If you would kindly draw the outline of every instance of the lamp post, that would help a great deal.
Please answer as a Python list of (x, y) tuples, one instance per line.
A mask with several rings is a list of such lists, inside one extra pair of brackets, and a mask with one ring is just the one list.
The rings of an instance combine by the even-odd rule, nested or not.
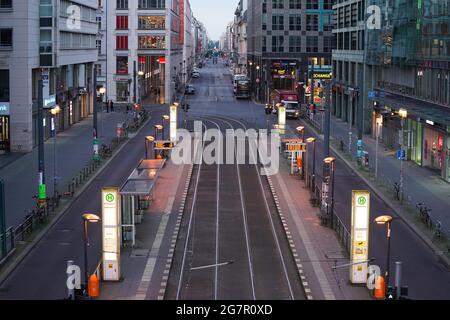
[[(399, 109), (399, 114), (401, 118), (401, 155), (403, 155), (404, 147), (404, 128), (405, 120), (408, 116), (408, 112), (404, 109)], [(403, 164), (404, 160), (402, 157), (400, 167), (400, 200), (403, 205), (404, 193), (404, 166)]]
[(164, 126), (160, 125), (156, 125), (154, 126), (155, 132), (155, 136), (154, 134), (155, 139), (158, 139), (158, 131), (160, 131), (164, 130)]
[(89, 245), (88, 230), (88, 225), (91, 224), (100, 222), (102, 220), (96, 215), (88, 213), (87, 213), (82, 216), (84, 225), (84, 258), (85, 276), (86, 294), (88, 291), (89, 271), (88, 270), (88, 249)]
[(58, 176), (57, 167), (57, 154), (56, 156), (57, 150), (57, 143), (56, 138), (57, 140), (56, 134), (57, 136), (56, 125), (56, 119), (57, 115), (61, 112), (61, 109), (58, 105), (51, 109), (52, 119), (51, 127), (53, 135), (54, 156), (54, 164), (53, 185), (53, 189), (54, 187), (53, 193), (55, 201), (56, 200), (58, 192), (57, 191), (57, 174)]
[(313, 158), (312, 181), (311, 179), (312, 189), (314, 193), (315, 191), (315, 184), (316, 166), (316, 138), (311, 137), (306, 140), (307, 142), (313, 145)]
[(260, 67), (258, 64), (256, 67), (256, 76), (257, 80), (256, 78), (257, 84), (256, 82), (257, 88), (257, 101), (260, 101), (260, 85), (261, 81), (260, 76)]
[(153, 143), (155, 141), (155, 137), (151, 136), (147, 136), (146, 138), (145, 136), (145, 144), (146, 156), (146, 160), (150, 159), (149, 158), (149, 144)]
[(332, 157), (328, 157), (324, 159), (324, 165), (332, 169), (331, 170), (330, 176), (331, 180), (331, 205), (330, 203), (331, 210), (330, 208), (331, 214), (330, 213), (331, 220), (331, 226), (333, 227), (334, 204), (334, 197), (335, 177), (335, 166), (336, 158)]
[(382, 122), (382, 117), (378, 117), (376, 120), (376, 151), (375, 170), (375, 178), (378, 178), (378, 174), (379, 158), (379, 144), (380, 134)]
[(163, 125), (162, 134), (162, 140), (165, 140), (165, 127), (166, 127), (165, 125), (166, 121), (170, 121), (170, 116), (168, 115), (163, 115), (162, 118), (162, 127)]
[(379, 225), (386, 225), (387, 229), (387, 238), (388, 244), (387, 255), (386, 274), (385, 272), (386, 287), (388, 290), (389, 284), (390, 269), (391, 239), (391, 229), (393, 218), (392, 216), (386, 215), (385, 216), (381, 216), (375, 219), (375, 223)]
[[(101, 137), (103, 137), (103, 105), (105, 102), (108, 103), (107, 101), (103, 101), (107, 90), (105, 89), (107, 88), (103, 87), (99, 89), (99, 92), (102, 98), (102, 107), (100, 115), (101, 117)], [(108, 110), (108, 105), (107, 108)]]
[[(301, 140), (303, 144), (305, 141), (305, 128), (304, 126), (300, 126), (296, 128), (296, 129), (299, 135), (301, 135)], [(302, 161), (302, 179), (305, 179), (305, 161)], [(304, 160), (304, 153), (301, 154), (302, 160)]]
[(143, 86), (142, 84), (143, 80), (142, 82), (145, 73), (142, 70), (138, 72), (139, 80), (139, 102), (142, 106), (142, 96)]

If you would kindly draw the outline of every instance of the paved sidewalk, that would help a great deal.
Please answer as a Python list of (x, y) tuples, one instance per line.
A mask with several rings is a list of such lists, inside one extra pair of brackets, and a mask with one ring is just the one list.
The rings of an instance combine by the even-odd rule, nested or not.
[[(305, 187), (305, 182), (297, 175), (290, 175), (290, 168), (286, 158), (281, 158), (280, 172), (271, 179), (279, 199), (285, 201), (279, 201), (291, 235), (296, 247), (298, 258), (303, 269), (304, 275), (303, 280), (311, 290), (311, 294), (315, 300), (367, 300), (372, 299), (369, 290), (365, 287), (353, 286), (348, 282), (349, 274), (349, 267), (331, 269), (335, 266), (346, 265), (350, 263), (349, 256), (345, 249), (341, 244), (334, 230), (321, 225), (318, 216), (320, 209), (312, 206), (310, 202), (310, 193)], [(296, 137), (290, 128), (287, 136)]]
[[(410, 161), (404, 163), (404, 185), (405, 199), (408, 199), (414, 205), (417, 203), (422, 202), (432, 209), (432, 215), (433, 221), (441, 221), (444, 229), (450, 231), (450, 215), (448, 210), (450, 203), (450, 184), (444, 181), (437, 175), (428, 169), (420, 167)], [(379, 151), (379, 168), (378, 166), (379, 178), (384, 182), (385, 187), (393, 189), (394, 182), (400, 182), (400, 162), (396, 158), (395, 152), (391, 150), (387, 150), (384, 145), (380, 142)], [(332, 117), (332, 137), (338, 142), (342, 140), (347, 147), (349, 140), (349, 129), (348, 124), (339, 119)], [(376, 156), (376, 140), (369, 136), (365, 135), (363, 139), (364, 143), (364, 150), (369, 151), (370, 165), (371, 168), (375, 168)], [(352, 154), (356, 154), (357, 134), (357, 130), (353, 129), (353, 133)]]
[[(33, 198), (37, 193), (38, 151), (36, 147), (32, 152), (19, 157), (13, 162), (0, 169), (0, 176), (5, 182), (6, 204), (6, 217), (7, 227), (16, 226), (22, 222), (28, 211), (32, 210), (35, 206), (36, 202)], [(92, 114), (91, 116), (58, 135), (57, 142), (56, 160), (58, 175), (58, 188), (60, 192), (67, 192), (67, 185), (71, 180), (89, 161), (92, 157), (93, 151), (93, 141)], [(124, 121), (129, 116), (124, 112), (105, 113), (99, 113), (99, 134), (101, 143), (108, 144), (115, 138), (117, 123)], [(54, 158), (54, 152), (53, 139), (49, 139), (45, 144), (46, 180), (48, 196), (53, 194)], [(2, 160), (0, 156), (0, 167)]]

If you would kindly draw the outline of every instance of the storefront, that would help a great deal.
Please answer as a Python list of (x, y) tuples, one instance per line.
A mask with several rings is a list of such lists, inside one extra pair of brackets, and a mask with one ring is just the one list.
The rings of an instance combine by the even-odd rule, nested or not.
[(435, 171), (444, 177), (445, 173), (446, 159), (446, 150), (444, 150), (445, 140), (446, 136), (446, 132), (434, 129), (431, 120), (424, 129), (423, 156), (423, 166)]
[(445, 148), (446, 159), (445, 172), (445, 180), (450, 183), (450, 126), (448, 126), (447, 129)]
[(6, 102), (0, 102), (0, 154), (4, 154), (5, 153), (10, 152), (10, 104)]

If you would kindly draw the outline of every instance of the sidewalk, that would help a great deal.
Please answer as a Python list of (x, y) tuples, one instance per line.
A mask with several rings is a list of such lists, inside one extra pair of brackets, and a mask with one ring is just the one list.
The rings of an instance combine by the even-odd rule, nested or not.
[[(0, 155), (0, 176), (5, 182), (6, 204), (6, 219), (7, 227), (16, 226), (22, 222), (27, 213), (35, 207), (36, 202), (33, 198), (37, 193), (38, 151), (36, 147), (32, 152), (21, 156), (11, 162), (8, 155), (4, 160)], [(92, 115), (85, 119), (57, 136), (57, 144), (56, 159), (58, 175), (58, 192), (67, 192), (67, 185), (71, 180), (86, 164), (92, 158), (93, 150), (93, 129)], [(128, 116), (123, 112), (105, 113), (99, 113), (98, 119), (99, 135), (101, 144), (109, 144), (116, 136), (116, 129), (117, 123), (125, 121)], [(48, 196), (53, 194), (54, 159), (54, 152), (53, 139), (49, 139), (45, 144), (46, 180)], [(1, 166), (7, 162), (6, 166)]]
[[(405, 201), (410, 201), (413, 207), (419, 202), (423, 202), (427, 206), (432, 209), (432, 218), (434, 222), (438, 221), (442, 222), (443, 229), (450, 237), (450, 215), (448, 209), (450, 202), (450, 185), (444, 181), (437, 175), (425, 168), (422, 168), (409, 161), (404, 163), (404, 195)], [(396, 159), (395, 152), (391, 150), (386, 150), (385, 146), (380, 142), (379, 149), (378, 172), (379, 178), (384, 184), (386, 188), (393, 190), (394, 183), (400, 182), (400, 169), (401, 163)], [(348, 124), (339, 119), (332, 117), (332, 126), (331, 133), (337, 144), (342, 140), (347, 147), (349, 138), (349, 129)], [(363, 139), (364, 150), (369, 151), (370, 166), (374, 172), (376, 157), (376, 140), (371, 137), (366, 135)], [(352, 156), (356, 155), (357, 135), (357, 130), (353, 129)]]
[[(338, 238), (334, 230), (321, 225), (318, 217), (320, 209), (312, 206), (310, 202), (310, 193), (305, 187), (305, 183), (296, 175), (290, 175), (290, 169), (286, 159), (280, 158), (280, 171), (277, 175), (270, 178), (274, 187), (287, 226), (286, 231), (288, 238), (292, 237), (295, 247), (294, 258), (298, 259), (297, 263), (303, 270), (302, 280), (305, 287), (309, 287), (314, 300), (372, 300), (369, 290), (363, 286), (353, 286), (348, 282), (349, 274), (349, 267), (331, 269), (336, 266), (346, 265), (350, 263), (348, 254)], [(289, 136), (296, 137), (294, 133), (290, 132)], [(294, 195), (292, 190), (297, 190)]]

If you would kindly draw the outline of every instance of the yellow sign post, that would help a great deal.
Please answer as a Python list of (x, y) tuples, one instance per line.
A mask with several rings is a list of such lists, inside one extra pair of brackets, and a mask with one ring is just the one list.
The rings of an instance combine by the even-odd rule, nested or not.
[(356, 284), (366, 284), (368, 275), (369, 246), (370, 224), (370, 192), (366, 191), (352, 191), (352, 231), (351, 238), (352, 236), (350, 279), (351, 283)]
[(103, 281), (119, 281), (121, 276), (120, 273), (120, 258), (121, 236), (120, 202), (119, 188), (104, 188), (102, 191), (102, 211), (103, 215), (102, 224), (103, 247), (102, 251), (103, 271)]

